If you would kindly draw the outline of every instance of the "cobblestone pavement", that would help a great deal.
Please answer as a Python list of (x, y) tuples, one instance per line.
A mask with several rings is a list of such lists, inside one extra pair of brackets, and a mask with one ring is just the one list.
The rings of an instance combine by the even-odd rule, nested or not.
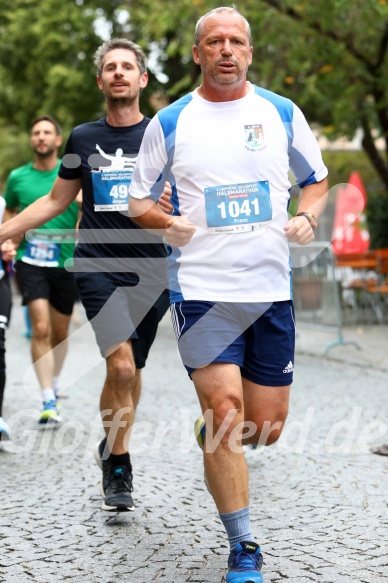
[[(92, 448), (100, 432), (98, 418), (98, 402), (105, 366), (98, 354), (88, 326), (74, 327), (63, 378), (67, 399), (62, 400), (63, 426), (53, 431), (37, 429), (35, 381), (31, 373), (28, 341), (21, 335), (22, 310), (16, 305), (7, 344), (8, 380), (5, 402), (5, 417), (14, 423), (12, 445), (0, 452), (1, 477), (0, 526), (0, 581), (7, 583), (39, 583), (69, 581), (73, 583), (147, 583), (163, 581), (171, 583), (222, 583), (229, 549), (213, 503), (204, 486), (201, 453), (195, 443), (191, 428), (199, 410), (193, 388), (179, 360), (169, 318), (164, 319), (144, 376), (144, 389), (132, 442), (136, 511), (114, 516), (100, 510), (101, 500), (98, 489), (100, 472), (93, 459)], [(368, 452), (373, 443), (387, 442), (387, 379), (384, 371), (298, 354), (289, 421), (281, 440), (273, 447), (246, 454), (250, 471), (253, 533), (264, 549), (264, 583), (313, 583), (381, 583), (388, 579), (387, 541), (388, 537), (387, 491), (388, 459)]]

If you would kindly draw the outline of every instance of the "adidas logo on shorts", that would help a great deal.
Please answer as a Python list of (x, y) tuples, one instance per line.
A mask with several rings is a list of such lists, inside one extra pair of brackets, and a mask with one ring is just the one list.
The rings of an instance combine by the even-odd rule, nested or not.
[(293, 371), (294, 369), (292, 361), (289, 361), (289, 362), (283, 371), (283, 373), (289, 373)]

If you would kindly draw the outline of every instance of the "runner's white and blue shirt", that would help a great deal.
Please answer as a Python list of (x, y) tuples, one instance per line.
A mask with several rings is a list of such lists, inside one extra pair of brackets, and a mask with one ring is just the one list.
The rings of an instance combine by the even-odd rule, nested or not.
[(170, 296), (172, 302), (191, 300), (234, 302), (252, 302), (283, 301), (291, 298), (291, 287), (289, 250), (283, 229), (288, 219), (289, 190), (291, 186), (288, 173), (291, 169), (300, 187), (320, 181), (327, 176), (327, 170), (323, 162), (317, 141), (299, 108), (289, 100), (251, 84), (249, 93), (241, 99), (228, 102), (209, 102), (200, 97), (196, 90), (159, 112), (148, 125), (143, 139), (131, 184), (130, 195), (139, 199), (149, 196), (157, 200), (160, 194), (160, 186), (167, 179), (172, 184), (174, 215), (186, 216), (196, 227), (197, 231), (188, 245), (172, 249), (169, 259)]

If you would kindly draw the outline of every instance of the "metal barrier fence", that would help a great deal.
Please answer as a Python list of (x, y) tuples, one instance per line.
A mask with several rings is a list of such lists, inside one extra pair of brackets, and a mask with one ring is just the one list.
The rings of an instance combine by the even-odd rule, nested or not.
[(290, 244), (292, 267), (293, 294), (297, 325), (323, 329), (336, 333), (337, 339), (327, 344), (324, 349), (323, 354), (325, 354), (332, 348), (339, 345), (350, 344), (362, 349), (356, 342), (343, 340), (343, 320), (340, 283), (336, 278), (335, 261), (330, 241), (317, 241), (305, 246)]

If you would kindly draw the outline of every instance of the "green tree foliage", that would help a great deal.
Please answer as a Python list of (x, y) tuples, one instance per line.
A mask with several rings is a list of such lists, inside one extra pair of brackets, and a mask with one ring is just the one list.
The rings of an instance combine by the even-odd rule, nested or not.
[[(241, 0), (235, 3), (251, 24), (254, 50), (254, 58), (249, 75), (252, 81), (293, 99), (303, 110), (310, 122), (316, 122), (330, 139), (345, 136), (351, 139), (360, 128), (364, 133), (363, 148), (388, 192), (388, 62), (388, 0), (327, 0), (320, 2), (285, 0)], [(159, 67), (168, 77), (166, 92), (170, 100), (174, 100), (197, 83), (198, 73), (190, 57), (195, 23), (199, 16), (221, 3), (204, 0), (134, 0), (127, 3), (134, 31), (139, 30), (139, 40), (147, 46), (152, 42), (157, 49)], [(376, 138), (383, 141), (383, 150), (376, 148)]]
[[(222, 3), (210, 0), (59, 0), (2, 0), (0, 4), (0, 73), (3, 82), (0, 86), (0, 127), (1, 131), (25, 132), (32, 118), (39, 113), (48, 112), (58, 117), (65, 130), (78, 123), (94, 119), (104, 111), (100, 93), (95, 84), (95, 73), (91, 64), (93, 52), (101, 41), (95, 29), (96, 19), (102, 19), (113, 36), (125, 35), (141, 45), (150, 56), (150, 82), (142, 98), (142, 110), (151, 115), (157, 106), (151, 97), (158, 91), (166, 101), (173, 101), (200, 83), (200, 73), (191, 56), (195, 23), (202, 14)], [(388, 0), (327, 0), (318, 3), (307, 0), (239, 0), (234, 4), (251, 22), (254, 51), (254, 59), (248, 77), (254, 82), (293, 99), (302, 109), (309, 121), (317, 123), (331, 140), (343, 135), (351, 139), (359, 129), (364, 130), (363, 148), (388, 193), (388, 64)], [(7, 139), (2, 135), (0, 139), (0, 178), (12, 162), (3, 154), (2, 145)], [(18, 156), (17, 144), (14, 139), (10, 141), (12, 154)], [(382, 149), (376, 148), (377, 138), (384, 144)]]
[(95, 23), (98, 18), (111, 23), (111, 29), (118, 33), (123, 32), (117, 20), (117, 10), (120, 3), (115, 1), (73, 0), (2, 0), (0, 4), (0, 76), (2, 80), (0, 87), (0, 186), (12, 168), (27, 161), (31, 155), (28, 145), (28, 132), (31, 122), (37, 115), (48, 113), (56, 117), (63, 127), (65, 135), (73, 125), (94, 119), (104, 111), (103, 100), (96, 84), (92, 57), (101, 40), (95, 29)]
[(85, 120), (95, 108), (97, 92), (94, 88), (93, 70), (90, 63), (86, 58), (99, 45), (99, 40), (94, 30), (95, 11), (73, 1), (65, 2), (58, 0), (18, 0), (2, 2), (0, 15), (0, 37), (3, 39), (0, 44), (0, 69), (3, 82), (0, 87), (1, 117), (18, 127), (28, 128), (31, 121), (38, 114), (49, 111), (58, 118), (61, 123), (77, 123)]

